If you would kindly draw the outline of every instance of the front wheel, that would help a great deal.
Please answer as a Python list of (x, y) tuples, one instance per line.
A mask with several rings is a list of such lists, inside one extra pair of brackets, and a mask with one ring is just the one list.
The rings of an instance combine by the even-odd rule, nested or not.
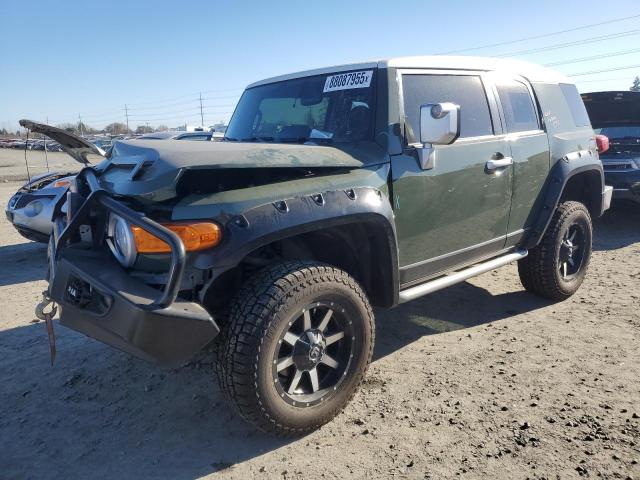
[(219, 382), (226, 396), (242, 416), (263, 430), (286, 435), (305, 433), (319, 427), (330, 420), (343, 409), (355, 393), (371, 360), (374, 334), (372, 310), (364, 293), (356, 281), (344, 271), (322, 264), (307, 262), (289, 262), (267, 268), (248, 281), (238, 294), (220, 338), (217, 369)]
[(531, 250), (528, 256), (518, 262), (518, 269), (521, 282), (527, 291), (555, 300), (564, 300), (576, 292), (584, 280), (590, 260), (592, 249), (592, 222), (587, 208), (581, 203), (574, 201), (568, 201), (559, 205), (540, 244)]

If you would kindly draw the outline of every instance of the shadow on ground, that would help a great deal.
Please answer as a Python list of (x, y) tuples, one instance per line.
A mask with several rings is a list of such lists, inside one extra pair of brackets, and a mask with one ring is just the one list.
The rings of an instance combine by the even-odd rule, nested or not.
[[(215, 381), (210, 355), (204, 352), (186, 366), (173, 370), (163, 370), (119, 352), (56, 324), (58, 356), (55, 366), (50, 368), (48, 344), (44, 324), (37, 324), (0, 332), (0, 351), (5, 360), (0, 365), (0, 444), (4, 445), (0, 468), (8, 477), (61, 478), (82, 478), (92, 476), (99, 470), (101, 477), (126, 478), (165, 478), (191, 480), (275, 450), (291, 441), (259, 433), (236, 416), (224, 401)], [(477, 325), (501, 319), (545, 305), (542, 301), (521, 291), (495, 296), (484, 290), (465, 283), (434, 295), (386, 312), (378, 312), (377, 342), (374, 356), (376, 360), (390, 354), (423, 336)]]
[(43, 243), (29, 242), (11, 245), (6, 245), (0, 246), (0, 264), (2, 267), (2, 272), (0, 275), (0, 287), (10, 285), (45, 279), (47, 264), (47, 246)]
[(594, 242), (593, 246), (595, 251), (620, 249), (635, 243), (640, 243), (640, 204), (628, 203), (613, 204), (611, 209), (605, 213), (602, 217), (594, 222)]
[[(45, 325), (35, 324), (0, 332), (0, 446), (0, 469), (4, 478), (82, 478), (89, 477), (194, 479), (276, 450), (291, 441), (279, 439), (258, 432), (238, 418), (227, 406), (215, 382), (209, 355), (204, 353), (188, 365), (176, 370), (162, 370), (57, 325), (58, 357), (55, 367), (50, 367)], [(467, 282), (391, 310), (377, 312), (377, 339), (373, 360), (383, 358), (424, 336), (481, 325), (544, 307), (548, 302), (521, 290), (495, 295)], [(1, 246), (2, 263), (11, 267), (0, 272), (0, 285), (9, 285), (43, 278), (46, 248), (36, 244)], [(615, 209), (596, 224), (595, 249), (619, 248), (640, 241), (638, 213)]]

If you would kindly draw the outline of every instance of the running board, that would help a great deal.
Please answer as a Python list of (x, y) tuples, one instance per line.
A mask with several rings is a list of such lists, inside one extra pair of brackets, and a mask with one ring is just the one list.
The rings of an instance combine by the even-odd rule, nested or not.
[(507, 254), (453, 273), (419, 285), (400, 291), (399, 296), (399, 303), (404, 303), (444, 288), (448, 287), (466, 280), (470, 278), (495, 269), (526, 257), (529, 251), (523, 250), (519, 250), (515, 252)]

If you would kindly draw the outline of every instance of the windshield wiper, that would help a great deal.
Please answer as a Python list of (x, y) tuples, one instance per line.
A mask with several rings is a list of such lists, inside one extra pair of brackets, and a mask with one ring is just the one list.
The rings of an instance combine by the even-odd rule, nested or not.
[(250, 137), (240, 140), (243, 142), (247, 142), (266, 141), (264, 142), (270, 141), (274, 141), (274, 137), (270, 136), (252, 136), (254, 137)]
[(333, 139), (329, 138), (307, 137), (288, 137), (279, 139), (280, 142), (285, 143), (306, 143), (304, 142), (321, 143), (319, 142), (329, 143), (333, 142)]

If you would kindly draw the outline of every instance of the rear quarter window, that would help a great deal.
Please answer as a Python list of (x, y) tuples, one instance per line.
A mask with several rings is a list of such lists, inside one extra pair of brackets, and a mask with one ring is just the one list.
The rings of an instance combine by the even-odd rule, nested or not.
[(575, 86), (571, 84), (560, 84), (560, 88), (571, 113), (574, 123), (576, 127), (584, 127), (590, 125), (590, 120), (586, 109), (582, 99)]
[(504, 114), (508, 133), (538, 130), (540, 128), (537, 110), (528, 89), (523, 83), (513, 80), (498, 83), (496, 86)]

